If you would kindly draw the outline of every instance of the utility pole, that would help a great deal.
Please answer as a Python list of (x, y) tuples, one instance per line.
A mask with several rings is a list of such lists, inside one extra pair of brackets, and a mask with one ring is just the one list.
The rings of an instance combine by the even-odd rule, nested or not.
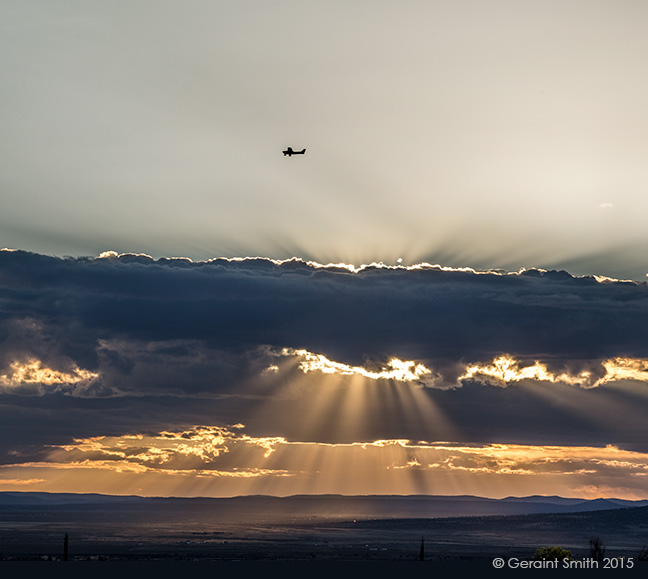
[(68, 534), (66, 533), (64, 537), (64, 544), (63, 557), (63, 561), (68, 561)]

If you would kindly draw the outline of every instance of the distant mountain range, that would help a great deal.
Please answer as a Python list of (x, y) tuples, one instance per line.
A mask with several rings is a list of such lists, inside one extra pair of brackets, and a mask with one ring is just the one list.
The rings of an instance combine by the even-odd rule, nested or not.
[(286, 519), (293, 520), (305, 518), (344, 519), (429, 518), (472, 516), (513, 515), (585, 512), (648, 506), (648, 500), (633, 501), (614, 498), (589, 500), (556, 496), (543, 496), (509, 497), (497, 499), (466, 495), (455, 496), (397, 495), (346, 496), (340, 495), (299, 495), (280, 497), (256, 495), (227, 498), (178, 498), (59, 493), (25, 492), (0, 492), (0, 509), (24, 508), (94, 510), (108, 507), (119, 510), (124, 509), (170, 511), (207, 511), (217, 515), (222, 519)]

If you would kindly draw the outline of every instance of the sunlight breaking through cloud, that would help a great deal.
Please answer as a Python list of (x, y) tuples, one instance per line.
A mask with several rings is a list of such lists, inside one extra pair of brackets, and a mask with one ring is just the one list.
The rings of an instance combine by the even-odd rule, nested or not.
[(51, 447), (43, 460), (9, 464), (0, 467), (0, 484), (7, 487), (33, 485), (45, 491), (52, 480), (59, 481), (63, 477), (87, 478), (116, 484), (126, 476), (130, 482), (141, 478), (139, 485), (175, 485), (199, 480), (205, 493), (214, 496), (240, 492), (240, 484), (245, 484), (250, 492), (256, 492), (271, 482), (277, 494), (284, 495), (306, 492), (354, 494), (363, 488), (372, 493), (381, 494), (399, 493), (410, 494), (421, 490), (421, 483), (430, 492), (450, 494), (468, 492), (476, 486), (488, 495), (511, 494), (520, 489), (530, 493), (547, 484), (573, 496), (574, 490), (602, 484), (613, 484), (626, 488), (629, 494), (638, 494), (645, 488), (648, 472), (648, 454), (608, 445), (603, 447), (511, 444), (467, 444), (389, 439), (341, 444), (289, 441), (281, 437), (254, 437), (235, 431), (233, 427), (197, 426), (186, 430), (77, 439), (69, 444)]
[(595, 385), (616, 381), (625, 380), (631, 380), (648, 382), (648, 360), (636, 359), (630, 358), (618, 357), (605, 361), (603, 365), (606, 371), (606, 375), (598, 381)]
[(414, 361), (404, 361), (397, 358), (391, 358), (383, 367), (376, 371), (369, 370), (361, 366), (351, 366), (330, 360), (323, 355), (310, 352), (304, 349), (283, 348), (280, 355), (300, 358), (299, 367), (304, 373), (319, 371), (326, 374), (359, 375), (374, 380), (385, 379), (405, 382), (418, 381), (431, 374), (430, 370), (423, 365)]
[(21, 387), (34, 387), (43, 393), (43, 387), (54, 387), (54, 391), (65, 390), (64, 386), (89, 385), (99, 378), (99, 374), (80, 368), (75, 364), (71, 364), (68, 371), (55, 370), (44, 365), (40, 360), (31, 359), (25, 362), (15, 361), (9, 365), (9, 369), (0, 375), (0, 387), (9, 390)]
[[(521, 267), (516, 270), (507, 270), (500, 267), (494, 268), (480, 268), (464, 266), (450, 266), (424, 261), (403, 265), (402, 260), (394, 264), (378, 261), (356, 264), (344, 262), (329, 262), (325, 263), (294, 256), (286, 259), (279, 259), (262, 256), (226, 257), (215, 257), (203, 260), (197, 260), (183, 256), (157, 258), (145, 253), (121, 253), (111, 250), (102, 252), (93, 259), (97, 261), (123, 262), (128, 263), (133, 262), (170, 265), (175, 263), (179, 264), (196, 266), (222, 263), (243, 265), (258, 262), (263, 262), (277, 266), (300, 266), (317, 270), (341, 271), (353, 274), (361, 274), (371, 270), (416, 271), (433, 271), (451, 273), (462, 273), (480, 276), (488, 275), (500, 277), (513, 277), (526, 275), (530, 272), (536, 272), (541, 275), (555, 273), (555, 270), (549, 270), (539, 267)], [(571, 279), (591, 279), (603, 284), (619, 282), (637, 284), (636, 280), (594, 274), (574, 275), (561, 271)], [(4, 248), (0, 251), (18, 251)]]
[(606, 383), (627, 380), (648, 382), (648, 360), (619, 357), (606, 360), (600, 363), (604, 371), (603, 376), (588, 370), (584, 370), (577, 374), (551, 372), (545, 364), (535, 361), (532, 365), (524, 366), (521, 361), (509, 355), (503, 355), (496, 358), (490, 363), (468, 365), (464, 374), (459, 377), (459, 381), (468, 380), (473, 380), (499, 386), (506, 386), (512, 383), (528, 380), (542, 381), (555, 383), (559, 382), (584, 388), (594, 388)]
[[(135, 434), (116, 437), (102, 436), (75, 440), (72, 444), (59, 446), (50, 454), (51, 461), (64, 463), (134, 472), (144, 472), (152, 470), (174, 473), (190, 472), (203, 476), (252, 477), (271, 474), (269, 470), (257, 464), (247, 466), (240, 463), (232, 465), (224, 456), (231, 453), (255, 456), (260, 460), (268, 458), (279, 444), (285, 444), (286, 440), (281, 437), (252, 437), (237, 433), (233, 429), (241, 430), (244, 425), (239, 424), (226, 428), (222, 427), (202, 426), (179, 432), (164, 431), (153, 435)], [(278, 474), (287, 475), (283, 470)]]
[(531, 366), (523, 366), (520, 361), (509, 355), (503, 355), (496, 358), (489, 364), (475, 364), (467, 366), (464, 374), (458, 380), (474, 380), (502, 386), (528, 379), (537, 381), (562, 382), (567, 384), (583, 386), (588, 385), (598, 385), (597, 383), (591, 384), (591, 372), (584, 371), (575, 376), (567, 373), (555, 374), (549, 371), (546, 365), (536, 361)]
[[(539, 382), (560, 383), (587, 389), (618, 381), (629, 381), (648, 382), (648, 360), (623, 357), (617, 357), (601, 361), (592, 361), (587, 364), (587, 368), (575, 373), (567, 371), (552, 371), (547, 364), (537, 360), (527, 365), (521, 360), (509, 354), (500, 355), (489, 362), (469, 363), (464, 366), (463, 372), (456, 378), (446, 377), (417, 361), (404, 361), (393, 357), (384, 365), (375, 371), (362, 366), (352, 366), (331, 360), (321, 354), (314, 353), (304, 349), (284, 348), (280, 352), (268, 351), (274, 356), (292, 357), (299, 361), (298, 368), (305, 373), (316, 372), (345, 376), (360, 376), (373, 380), (392, 380), (404, 382), (416, 382), (427, 387), (447, 389), (461, 387), (465, 381), (473, 381), (495, 386), (504, 387), (527, 380)], [(265, 373), (275, 373), (280, 370), (275, 364), (265, 368)]]

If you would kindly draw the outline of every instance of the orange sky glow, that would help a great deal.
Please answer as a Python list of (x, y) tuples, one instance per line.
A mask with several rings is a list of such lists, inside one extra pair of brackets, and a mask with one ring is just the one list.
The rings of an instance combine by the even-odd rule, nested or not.
[(514, 495), (542, 494), (548, 488), (562, 495), (589, 498), (606, 496), (613, 487), (618, 498), (641, 499), (648, 474), (648, 454), (623, 450), (612, 446), (600, 448), (591, 447), (536, 446), (509, 444), (471, 445), (401, 440), (384, 440), (343, 444), (291, 442), (279, 437), (257, 438), (245, 435), (243, 425), (232, 428), (201, 426), (187, 431), (80, 439), (70, 444), (51, 448), (44, 461), (5, 466), (0, 469), (0, 489), (106, 493), (113, 494), (216, 496), (265, 493), (282, 496), (307, 493), (372, 494), (475, 494), (497, 498)]

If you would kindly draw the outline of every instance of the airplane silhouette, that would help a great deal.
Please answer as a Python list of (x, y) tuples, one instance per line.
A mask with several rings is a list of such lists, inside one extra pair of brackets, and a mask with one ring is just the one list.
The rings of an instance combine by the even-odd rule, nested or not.
[(283, 153), (284, 156), (290, 156), (295, 155), (304, 154), (306, 150), (305, 148), (300, 151), (295, 151), (290, 147), (288, 147)]

